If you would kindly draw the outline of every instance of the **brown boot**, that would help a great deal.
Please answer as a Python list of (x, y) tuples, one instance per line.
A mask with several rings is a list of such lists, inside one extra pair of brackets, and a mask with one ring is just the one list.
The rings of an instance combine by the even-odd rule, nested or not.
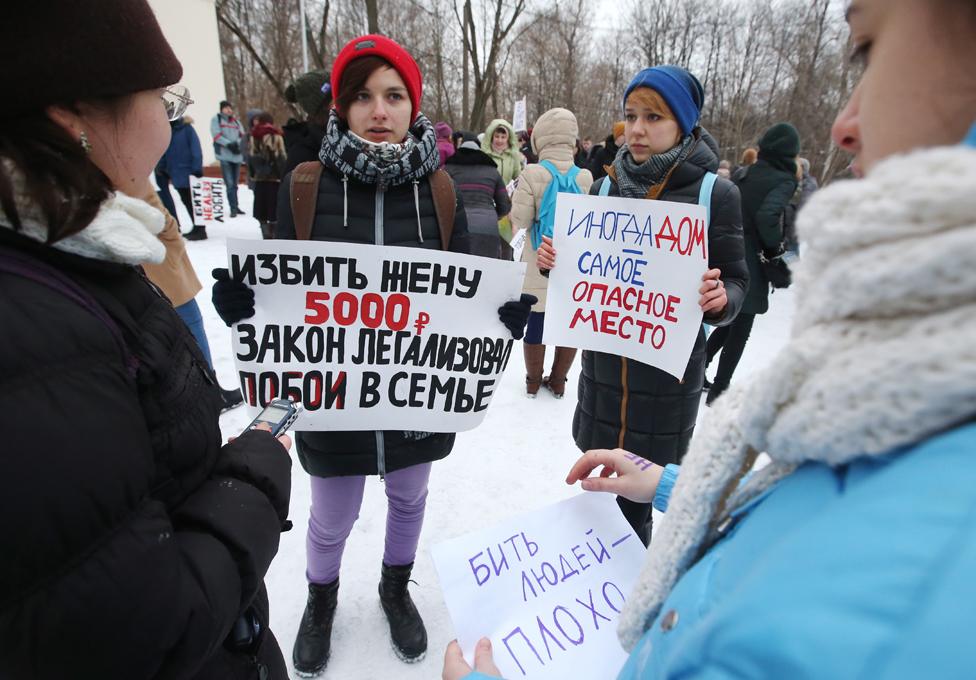
[(542, 378), (545, 356), (545, 346), (540, 344), (535, 345), (523, 343), (524, 354), (526, 369), (526, 393), (529, 398), (535, 398), (536, 395), (542, 383)]
[(568, 372), (574, 361), (577, 352), (576, 348), (556, 347), (555, 351), (555, 355), (550, 375), (543, 379), (543, 383), (548, 390), (557, 398), (563, 398), (565, 391), (565, 386)]

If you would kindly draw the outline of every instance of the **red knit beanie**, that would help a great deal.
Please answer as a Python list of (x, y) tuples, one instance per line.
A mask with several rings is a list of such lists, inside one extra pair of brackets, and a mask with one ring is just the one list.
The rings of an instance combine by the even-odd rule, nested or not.
[(332, 66), (331, 85), (334, 100), (340, 96), (340, 85), (345, 68), (355, 59), (366, 56), (377, 56), (387, 61), (398, 73), (404, 82), (412, 105), (411, 123), (419, 114), (422, 91), (422, 78), (419, 67), (411, 55), (395, 41), (384, 36), (371, 34), (355, 38), (344, 46), (337, 56)]
[(5, 5), (0, 23), (0, 90), (4, 92), (4, 104), (0, 111), (0, 118), (14, 116), (55, 104), (68, 104), (93, 98), (109, 98), (167, 86), (179, 82), (183, 69), (163, 34), (152, 10), (145, 0), (32, 0)]

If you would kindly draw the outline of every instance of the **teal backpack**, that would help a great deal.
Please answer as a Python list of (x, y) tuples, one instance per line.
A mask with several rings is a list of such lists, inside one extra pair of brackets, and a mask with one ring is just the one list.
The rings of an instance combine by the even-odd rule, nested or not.
[(532, 226), (531, 237), (533, 249), (538, 249), (542, 242), (542, 236), (552, 238), (555, 218), (557, 193), (583, 194), (576, 181), (580, 168), (572, 164), (565, 174), (559, 172), (555, 165), (546, 159), (538, 163), (552, 175), (552, 179), (543, 194), (536, 219)]

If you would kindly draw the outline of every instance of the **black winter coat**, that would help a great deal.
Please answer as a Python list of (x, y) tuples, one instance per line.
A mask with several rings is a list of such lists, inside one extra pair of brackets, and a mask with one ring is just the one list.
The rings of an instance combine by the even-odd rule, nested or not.
[(595, 147), (591, 152), (588, 167), (595, 181), (608, 175), (604, 167), (611, 165), (619, 149), (612, 134), (605, 139), (605, 144)]
[[(4, 433), (0, 493), (5, 511), (0, 514), (0, 677), (5, 679), (88, 678), (258, 678), (258, 668), (244, 653), (231, 654), (222, 644), (245, 609), (255, 607), (264, 632), (257, 657), (272, 669), (271, 678), (285, 678), (284, 662), (268, 624), (267, 597), (262, 580), (278, 548), (280, 530), (288, 512), (291, 458), (268, 433), (253, 431), (222, 447), (218, 419), (221, 404), (215, 380), (192, 336), (169, 302), (137, 268), (71, 255), (0, 228), (0, 247), (50, 264), (91, 293), (117, 325), (112, 326), (61, 292), (19, 275), (0, 272), (0, 420)], [(139, 364), (133, 378), (116, 335), (119, 330)]]
[[(704, 331), (700, 330), (682, 381), (651, 366), (619, 356), (586, 350), (582, 352), (582, 370), (578, 388), (578, 402), (573, 423), (573, 435), (580, 450), (621, 447), (661, 465), (678, 462), (686, 451), (695, 426), (704, 379), (705, 345)], [(717, 327), (732, 323), (739, 310), (748, 285), (748, 273), (744, 260), (739, 191), (730, 181), (718, 177), (712, 192), (708, 243), (709, 267), (721, 269), (729, 303), (721, 318), (706, 318), (706, 322)], [(696, 204), (704, 173), (717, 170), (718, 160), (706, 144), (700, 140), (688, 159), (675, 169), (658, 200)], [(601, 182), (613, 181), (607, 177), (591, 187), (591, 196), (599, 193)], [(619, 189), (614, 181), (608, 194), (618, 197)]]
[(284, 138), (287, 156), (284, 167), (283, 173), (291, 172), (296, 166), (303, 162), (318, 160), (326, 128), (310, 122), (300, 122), (292, 119), (283, 128)]
[(759, 251), (764, 250), (775, 253), (784, 241), (789, 205), (797, 187), (796, 172), (791, 158), (773, 162), (762, 158), (736, 176), (735, 181), (742, 198), (742, 211), (746, 260), (750, 275), (750, 284), (743, 306), (743, 313), (762, 314), (769, 310), (769, 283), (759, 259)]
[[(375, 185), (365, 184), (350, 178), (346, 189), (341, 178), (332, 168), (325, 167), (321, 176), (311, 236), (312, 240), (441, 249), (441, 240), (429, 182), (426, 178), (418, 184), (420, 223), (418, 222), (413, 183), (406, 183), (380, 192)], [(298, 454), (304, 468), (310, 475), (324, 477), (348, 475), (381, 474), (446, 457), (453, 448), (455, 433), (442, 433), (387, 431), (314, 432), (297, 432), (296, 437)], [(290, 173), (283, 179), (279, 196), (276, 238), (295, 239), (296, 235), (290, 201)], [(450, 248), (452, 252), (470, 253), (464, 206), (460, 193), (456, 192), (456, 215)]]
[(480, 150), (462, 148), (449, 158), (444, 167), (454, 180), (456, 189), (463, 199), (469, 236), (471, 254), (500, 259), (511, 259), (510, 255), (504, 258), (503, 253), (511, 250), (501, 237), (499, 231), (498, 220), (511, 212), (512, 204), (504, 183), (492, 158)]

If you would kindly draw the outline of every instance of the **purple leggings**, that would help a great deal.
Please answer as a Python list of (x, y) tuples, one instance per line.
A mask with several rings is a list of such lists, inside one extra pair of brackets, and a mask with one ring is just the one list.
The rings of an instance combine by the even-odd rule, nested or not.
[[(359, 514), (364, 492), (365, 476), (347, 476), (324, 478), (312, 476), (311, 481), (312, 504), (307, 535), (307, 580), (321, 585), (338, 579), (345, 543)], [(431, 463), (423, 463), (385, 474), (385, 489), (388, 500), (388, 507), (384, 557), (384, 563), (391, 566), (400, 566), (412, 563), (415, 557), (424, 516)]]

